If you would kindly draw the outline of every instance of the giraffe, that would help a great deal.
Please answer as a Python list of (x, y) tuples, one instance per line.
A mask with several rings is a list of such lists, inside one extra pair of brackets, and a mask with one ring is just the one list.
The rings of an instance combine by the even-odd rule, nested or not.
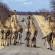
[(26, 35), (27, 42), (27, 46), (34, 47), (36, 47), (36, 42), (37, 32), (38, 32), (32, 19), (33, 18), (29, 16), (28, 19), (28, 21), (27, 30), (28, 28), (27, 33), (27, 37)]
[(16, 10), (14, 13), (16, 14), (12, 16), (10, 21), (11, 25), (12, 34), (12, 38), (15, 46), (17, 41), (19, 31), (21, 33), (20, 36), (22, 34), (23, 30), (22, 26), (20, 25), (17, 19)]

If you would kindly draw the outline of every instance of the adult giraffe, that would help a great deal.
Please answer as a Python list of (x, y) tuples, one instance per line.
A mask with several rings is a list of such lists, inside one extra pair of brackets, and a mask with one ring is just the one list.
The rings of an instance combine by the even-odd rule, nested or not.
[(12, 37), (14, 41), (14, 45), (16, 45), (16, 43), (18, 36), (18, 32), (22, 33), (19, 35), (22, 35), (23, 29), (21, 25), (20, 25), (18, 20), (17, 22), (16, 10), (15, 12), (15, 16), (14, 14), (11, 18), (11, 23), (12, 33)]
[(32, 16), (29, 16), (28, 19), (27, 30), (27, 34), (26, 38), (27, 42), (27, 46), (34, 47), (36, 47), (36, 42), (37, 32), (38, 32), (33, 21)]

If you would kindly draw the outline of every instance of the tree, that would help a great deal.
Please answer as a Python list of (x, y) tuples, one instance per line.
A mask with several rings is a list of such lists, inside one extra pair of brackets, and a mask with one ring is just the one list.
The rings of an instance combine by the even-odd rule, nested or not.
[[(49, 18), (49, 21), (51, 29), (53, 32), (55, 29), (55, 24), (54, 26), (55, 22), (55, 0), (51, 0), (50, 4), (51, 4), (52, 11), (51, 14), (51, 18)], [(51, 20), (51, 21), (50, 22), (50, 20)]]
[(8, 6), (5, 4), (1, 2), (0, 3), (0, 20), (4, 25), (4, 23), (6, 20), (7, 18), (8, 20), (9, 12), (10, 14)]
[(54, 17), (55, 20), (55, 0), (51, 0), (50, 5), (51, 3), (52, 12), (51, 12), (53, 17)]
[(51, 7), (55, 12), (55, 0), (51, 0)]

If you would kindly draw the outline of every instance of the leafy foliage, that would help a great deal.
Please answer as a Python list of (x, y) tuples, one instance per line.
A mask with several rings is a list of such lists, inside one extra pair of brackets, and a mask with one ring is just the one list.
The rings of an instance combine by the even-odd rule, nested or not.
[(0, 2), (0, 19), (3, 24), (6, 20), (7, 18), (8, 20), (9, 13), (9, 9), (7, 5), (3, 3)]

